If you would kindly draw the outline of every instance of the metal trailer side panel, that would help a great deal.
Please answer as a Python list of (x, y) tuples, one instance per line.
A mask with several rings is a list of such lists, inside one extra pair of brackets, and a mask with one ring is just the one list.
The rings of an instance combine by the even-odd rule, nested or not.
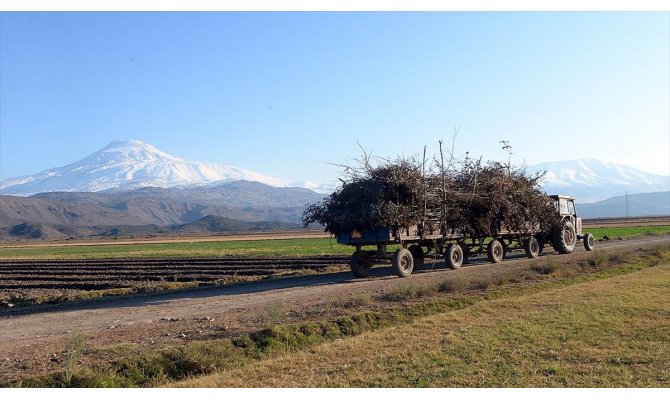
[(356, 231), (340, 233), (337, 237), (337, 242), (341, 244), (352, 245), (364, 245), (385, 244), (395, 242), (395, 238), (392, 234), (391, 228), (387, 227), (381, 227), (368, 230), (362, 232)]
[(408, 228), (394, 229), (390, 227), (381, 227), (360, 232), (356, 231), (340, 233), (337, 237), (338, 244), (353, 245), (384, 245), (404, 243), (417, 243), (423, 241), (432, 241), (455, 240), (463, 239), (465, 237), (460, 233), (449, 233), (445, 235), (434, 233), (421, 235), (419, 227), (415, 225)]

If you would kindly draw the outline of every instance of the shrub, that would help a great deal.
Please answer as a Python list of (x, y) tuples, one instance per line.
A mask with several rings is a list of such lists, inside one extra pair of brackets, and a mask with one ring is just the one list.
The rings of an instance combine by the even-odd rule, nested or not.
[(608, 260), (608, 256), (607, 255), (604, 251), (596, 250), (591, 254), (587, 260), (588, 265), (596, 269), (601, 268), (605, 266)]
[(392, 301), (405, 300), (419, 298), (436, 292), (438, 288), (434, 286), (420, 285), (412, 283), (401, 283), (403, 284), (396, 285), (390, 292), (386, 293), (385, 298)]
[(472, 289), (479, 290), (486, 290), (492, 283), (492, 281), (490, 277), (485, 277), (487, 278), (481, 278), (476, 280), (472, 282), (470, 286)]
[(267, 305), (266, 305), (264, 309), (265, 313), (265, 322), (273, 326), (280, 324), (286, 317), (287, 314), (284, 303), (272, 303)]
[(463, 278), (459, 277), (455, 277), (441, 283), (438, 287), (438, 291), (441, 292), (451, 293), (460, 292), (464, 291), (467, 287), (467, 282)]
[(536, 262), (531, 266), (531, 269), (539, 274), (545, 275), (549, 275), (557, 271), (561, 267), (560, 261), (553, 257), (546, 257), (546, 258)]
[(370, 293), (364, 292), (359, 294), (344, 302), (344, 305), (350, 307), (362, 307), (370, 305), (372, 302), (372, 297)]
[(85, 345), (85, 338), (83, 334), (77, 333), (71, 338), (62, 354), (63, 354), (64, 368), (64, 383), (68, 388), (72, 383), (72, 378), (77, 370), (79, 361), (81, 358)]

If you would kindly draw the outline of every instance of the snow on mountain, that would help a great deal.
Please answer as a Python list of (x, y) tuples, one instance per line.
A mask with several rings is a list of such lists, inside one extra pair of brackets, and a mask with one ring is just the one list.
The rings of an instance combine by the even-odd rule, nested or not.
[[(292, 182), (260, 173), (222, 164), (187, 161), (164, 152), (149, 144), (134, 140), (116, 141), (81, 160), (67, 166), (50, 169), (34, 175), (15, 178), (0, 182), (0, 194), (5, 194), (25, 196), (43, 192), (95, 192), (107, 190), (127, 190), (148, 187), (181, 187), (197, 185), (215, 185), (219, 183), (243, 180), (258, 182), (277, 187), (297, 187), (309, 189), (321, 194), (329, 194), (338, 188), (342, 182), (334, 181), (319, 184), (308, 181)], [(543, 185), (546, 192), (552, 194), (573, 194), (581, 203), (593, 202), (625, 194), (670, 191), (670, 177), (647, 173), (629, 166), (590, 159), (542, 163), (527, 167), (529, 172), (547, 171)]]
[(543, 186), (546, 192), (552, 194), (574, 194), (579, 202), (595, 202), (608, 198), (625, 194), (657, 192), (670, 190), (670, 176), (665, 176), (648, 173), (626, 165), (600, 161), (593, 159), (577, 159), (577, 160), (549, 162), (528, 166), (528, 172), (547, 171), (544, 177)]
[(43, 192), (65, 191), (70, 192), (94, 192), (106, 190), (123, 190), (147, 187), (172, 187), (209, 184), (216, 182), (242, 180), (254, 181), (277, 187), (291, 186), (288, 181), (259, 173), (222, 164), (195, 162), (190, 162), (161, 151), (152, 145), (135, 140), (114, 141), (104, 148), (81, 160), (67, 166), (50, 169), (34, 175), (15, 178), (0, 182), (0, 194), (27, 195)]
[(297, 181), (299, 182), (294, 182), (287, 186), (293, 187), (297, 187), (309, 189), (317, 193), (324, 194), (329, 194), (335, 191), (341, 185), (341, 181), (330, 181), (322, 184), (318, 184), (310, 181)]

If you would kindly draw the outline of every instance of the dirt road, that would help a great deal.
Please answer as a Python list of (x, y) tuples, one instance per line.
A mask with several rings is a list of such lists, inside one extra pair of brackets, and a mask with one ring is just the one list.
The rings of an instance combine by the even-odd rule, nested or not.
[[(457, 271), (446, 270), (443, 263), (438, 263), (431, 269), (430, 265), (406, 278), (400, 279), (392, 275), (389, 267), (383, 266), (373, 269), (373, 277), (355, 280), (349, 272), (324, 274), (197, 289), (174, 293), (159, 293), (100, 299), (86, 303), (65, 304), (18, 310), (4, 310), (0, 312), (0, 378), (6, 380), (59, 369), (63, 366), (59, 354), (76, 333), (84, 335), (88, 348), (106, 349), (98, 354), (99, 358), (118, 356), (117, 350), (140, 352), (186, 341), (228, 336), (261, 328), (268, 325), (268, 319), (278, 315), (290, 320), (316, 318), (327, 310), (329, 304), (354, 299), (368, 293), (368, 299), (382, 294), (391, 287), (400, 283), (429, 283), (449, 277), (491, 275), (502, 269), (525, 268), (531, 261), (520, 254), (500, 264), (491, 264), (482, 259), (477, 259)], [(597, 243), (600, 249), (615, 249), (632, 250), (670, 241), (670, 235), (629, 240)], [(572, 254), (556, 257), (563, 262), (576, 263), (588, 256), (582, 247)], [(375, 308), (368, 300), (368, 307)]]

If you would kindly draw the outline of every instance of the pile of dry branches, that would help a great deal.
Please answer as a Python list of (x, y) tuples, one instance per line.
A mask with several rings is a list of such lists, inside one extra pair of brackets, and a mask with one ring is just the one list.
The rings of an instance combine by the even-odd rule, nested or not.
[(362, 168), (356, 170), (349, 168), (345, 171), (346, 177), (341, 187), (321, 202), (308, 205), (303, 215), (303, 224), (318, 223), (324, 225), (326, 231), (335, 234), (356, 230), (362, 231), (384, 226), (406, 227), (417, 223), (420, 219), (420, 197), (424, 188), (424, 179), (414, 159), (399, 159), (394, 162), (386, 162), (374, 167), (365, 161)]
[(459, 233), (471, 237), (483, 237), (493, 235), (504, 229), (521, 232), (528, 231), (540, 225), (547, 227), (555, 223), (555, 211), (548, 198), (538, 186), (543, 174), (527, 175), (524, 168), (513, 168), (509, 163), (491, 162), (486, 163), (468, 158), (461, 162), (454, 162), (452, 155), (446, 163), (440, 145), (440, 155), (429, 166), (424, 156), (422, 161), (417, 157), (380, 160), (373, 166), (367, 154), (360, 160), (357, 168), (345, 167), (341, 187), (321, 202), (308, 205), (303, 215), (304, 224), (318, 223), (324, 226), (326, 231), (336, 235), (354, 230), (363, 231), (379, 227), (406, 228), (413, 225), (428, 226), (438, 226), (442, 234)]
[(540, 226), (551, 227), (557, 222), (557, 215), (551, 201), (539, 186), (543, 173), (527, 175), (524, 168), (516, 168), (497, 162), (489, 162), (484, 165), (479, 161), (466, 160), (460, 169), (452, 171), (451, 177), (455, 189), (452, 193), (453, 199), (449, 202), (456, 211), (446, 215), (448, 225), (468, 236), (475, 237), (491, 236), (504, 230), (519, 232), (534, 230)]

